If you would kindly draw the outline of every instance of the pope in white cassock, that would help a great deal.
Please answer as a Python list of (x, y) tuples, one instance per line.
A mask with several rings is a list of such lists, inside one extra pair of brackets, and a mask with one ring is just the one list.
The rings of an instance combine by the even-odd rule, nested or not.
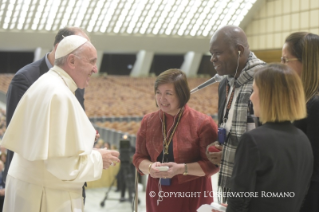
[(90, 75), (97, 72), (96, 62), (97, 58), (96, 48), (86, 39), (77, 35), (71, 35), (63, 39), (58, 45), (55, 56), (55, 66), (37, 80), (26, 92), (19, 103), (0, 145), (15, 152), (8, 174), (6, 185), (6, 193), (3, 211), (8, 212), (50, 212), (83, 211), (82, 187), (84, 182), (96, 180), (101, 177), (102, 170), (119, 161), (119, 152), (103, 149), (92, 150), (96, 134), (95, 130), (75, 96), (74, 92), (78, 88), (83, 88), (88, 86)]

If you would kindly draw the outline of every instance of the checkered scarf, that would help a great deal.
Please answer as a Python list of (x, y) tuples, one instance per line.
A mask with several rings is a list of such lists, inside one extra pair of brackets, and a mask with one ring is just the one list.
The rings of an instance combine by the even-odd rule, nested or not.
[(251, 51), (247, 63), (235, 83), (236, 89), (240, 89), (239, 94), (234, 105), (234, 110), (233, 114), (232, 125), (226, 141), (223, 148), (223, 152), (220, 169), (219, 179), (218, 184), (223, 190), (223, 191), (227, 191), (230, 187), (230, 180), (234, 164), (235, 153), (239, 142), (240, 137), (246, 132), (247, 122), (247, 116), (252, 115), (248, 110), (250, 100), (249, 99), (252, 92), (253, 77), (255, 70), (265, 65), (265, 63), (256, 57)]

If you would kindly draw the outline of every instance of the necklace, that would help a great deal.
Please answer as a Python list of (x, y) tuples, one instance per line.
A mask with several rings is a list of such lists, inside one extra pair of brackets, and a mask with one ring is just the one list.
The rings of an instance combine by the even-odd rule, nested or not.
[[(163, 113), (162, 131), (164, 139), (164, 154), (168, 155), (169, 154), (168, 152), (168, 148), (172, 140), (174, 134), (180, 121), (184, 108), (182, 108), (179, 113), (178, 116), (177, 122), (176, 122), (174, 127), (173, 130), (169, 136), (167, 136), (166, 136), (166, 123), (165, 118), (166, 120), (164, 112)], [(168, 137), (168, 141), (167, 138), (167, 137)]]

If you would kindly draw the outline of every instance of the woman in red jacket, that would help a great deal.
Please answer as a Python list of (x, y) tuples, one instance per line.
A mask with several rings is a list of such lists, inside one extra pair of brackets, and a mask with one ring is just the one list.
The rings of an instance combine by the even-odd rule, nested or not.
[[(217, 140), (217, 126), (212, 118), (193, 109), (186, 105), (190, 97), (190, 92), (185, 74), (181, 71), (177, 69), (171, 69), (162, 73), (157, 77), (154, 88), (156, 103), (159, 108), (158, 111), (145, 115), (141, 123), (141, 127), (137, 135), (136, 151), (132, 161), (141, 174), (149, 174), (146, 193), (146, 205), (147, 211), (153, 212), (173, 211), (193, 212), (203, 204), (210, 204), (213, 200), (213, 196), (211, 180), (211, 175), (217, 172), (218, 168), (208, 160), (205, 153), (207, 145), (216, 140)], [(160, 166), (169, 166), (168, 171), (160, 171)]]

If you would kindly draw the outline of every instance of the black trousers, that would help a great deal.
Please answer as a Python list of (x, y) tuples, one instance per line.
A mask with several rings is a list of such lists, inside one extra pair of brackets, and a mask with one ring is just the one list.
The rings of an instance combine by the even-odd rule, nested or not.
[(4, 196), (0, 196), (0, 212), (4, 211), (3, 210), (4, 198)]

